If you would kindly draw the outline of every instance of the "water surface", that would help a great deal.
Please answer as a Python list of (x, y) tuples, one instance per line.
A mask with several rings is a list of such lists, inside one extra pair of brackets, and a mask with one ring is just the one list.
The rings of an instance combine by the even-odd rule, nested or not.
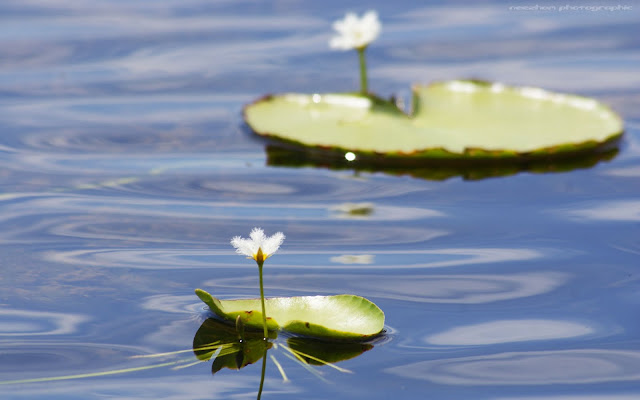
[[(287, 384), (269, 358), (263, 398), (370, 398), (618, 400), (640, 397), (639, 261), (640, 257), (640, 97), (638, 7), (623, 11), (516, 11), (498, 2), (462, 2), (445, 6), (432, 2), (357, 2), (347, 8), (341, 3), (221, 1), (6, 1), (0, 5), (0, 240), (0, 381), (48, 378), (149, 367), (172, 359), (149, 359), (136, 356), (190, 349), (195, 333), (209, 314), (192, 292), (198, 286), (226, 299), (257, 296), (256, 267), (232, 250), (229, 239), (259, 225), (269, 233), (282, 230), (288, 238), (265, 270), (267, 296), (352, 293), (368, 297), (385, 310), (387, 335), (361, 356), (338, 363), (351, 374), (320, 366), (325, 382), (276, 350), (272, 352), (288, 374)], [(360, 12), (376, 7), (383, 22), (383, 35), (368, 51), (372, 91), (409, 98), (411, 83), (471, 76), (592, 96), (610, 105), (625, 118), (626, 133), (618, 154), (591, 167), (553, 173), (521, 172), (483, 180), (454, 174), (443, 180), (424, 179), (408, 173), (268, 165), (265, 143), (252, 136), (240, 117), (243, 105), (269, 92), (351, 91), (358, 85), (355, 54), (329, 51), (331, 22), (349, 10)], [(158, 367), (113, 375), (47, 382), (0, 385), (2, 399), (160, 398), (165, 399), (253, 398), (257, 394), (260, 364), (211, 374), (210, 364), (202, 363), (186, 368)], [(348, 213), (349, 203), (373, 208), (366, 216)]]

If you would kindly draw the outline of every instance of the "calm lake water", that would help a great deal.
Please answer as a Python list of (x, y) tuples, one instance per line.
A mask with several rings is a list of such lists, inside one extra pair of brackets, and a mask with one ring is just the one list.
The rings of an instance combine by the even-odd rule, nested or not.
[[(235, 254), (228, 241), (260, 225), (269, 234), (282, 230), (287, 236), (280, 252), (264, 266), (267, 296), (351, 293), (368, 297), (386, 311), (386, 333), (368, 352), (335, 365), (353, 372), (349, 374), (326, 366), (312, 367), (322, 378), (293, 362), (281, 348), (270, 351), (290, 379), (285, 383), (272, 358), (268, 358), (263, 399), (380, 399), (621, 400), (640, 398), (640, 43), (638, 35), (640, 8), (636, 2), (619, 3), (631, 10), (584, 10), (584, 2), (538, 3), (556, 9), (516, 10), (499, 1), (471, 1), (445, 5), (433, 1), (355, 2), (170, 0), (166, 1), (4, 0), (0, 5), (0, 393), (1, 399), (255, 399), (260, 379), (260, 362), (237, 371), (224, 369), (212, 376), (210, 363), (199, 363), (191, 351), (194, 336), (209, 314), (192, 290), (198, 286), (222, 298), (256, 297), (258, 290), (256, 265)], [(626, 132), (617, 154), (588, 168), (548, 173), (522, 171), (499, 177), (475, 179), (473, 171), (453, 172), (439, 179), (414, 173), (268, 165), (265, 143), (252, 135), (241, 119), (242, 106), (269, 92), (353, 91), (358, 85), (356, 54), (329, 51), (332, 22), (348, 11), (379, 10), (384, 32), (368, 51), (372, 91), (408, 99), (412, 83), (458, 78), (482, 78), (591, 96), (608, 104), (624, 117)], [(364, 203), (371, 213), (355, 216), (344, 209)], [(151, 358), (141, 356), (182, 350), (182, 354)], [(66, 378), (86, 374), (83, 378), (37, 382), (44, 378)]]

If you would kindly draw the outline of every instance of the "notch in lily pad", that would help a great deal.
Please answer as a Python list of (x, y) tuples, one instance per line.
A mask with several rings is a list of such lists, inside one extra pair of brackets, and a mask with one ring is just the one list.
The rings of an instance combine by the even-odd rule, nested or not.
[(299, 149), (305, 155), (311, 151), (326, 152), (326, 164), (334, 165), (334, 154), (340, 154), (350, 162), (357, 160), (358, 164), (384, 164), (388, 167), (404, 165), (406, 160), (416, 160), (433, 164), (480, 165), (488, 163), (509, 164), (563, 159), (610, 151), (616, 148), (623, 133), (622, 119), (608, 107), (594, 99), (544, 90), (539, 88), (510, 86), (500, 83), (472, 80), (454, 80), (413, 86), (412, 111), (406, 113), (391, 99), (384, 99), (369, 91), (364, 52), (381, 31), (381, 25), (374, 11), (369, 11), (361, 19), (351, 12), (333, 25), (339, 36), (331, 38), (330, 47), (341, 50), (356, 49), (359, 56), (361, 85), (359, 93), (288, 93), (264, 96), (244, 108), (244, 120), (256, 134)]
[(265, 97), (245, 107), (244, 114), (247, 123), (255, 133), (304, 150), (310, 148), (330, 154), (351, 152), (360, 160), (385, 161), (389, 164), (409, 159), (450, 163), (481, 164), (485, 162), (511, 162), (560, 159), (577, 155), (607, 151), (616, 147), (623, 133), (622, 119), (605, 105), (593, 99), (527, 87), (514, 87), (491, 82), (455, 80), (414, 87), (412, 113), (406, 114), (391, 102), (371, 95), (343, 93), (315, 94), (311, 95), (290, 93)]

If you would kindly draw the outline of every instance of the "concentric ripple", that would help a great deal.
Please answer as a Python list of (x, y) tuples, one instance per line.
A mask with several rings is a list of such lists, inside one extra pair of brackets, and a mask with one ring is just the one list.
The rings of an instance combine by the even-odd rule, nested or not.
[(542, 319), (513, 319), (511, 320), (497, 320), (476, 324), (459, 326), (424, 338), (425, 343), (442, 346), (470, 346), (533, 341), (567, 339), (593, 334), (595, 329), (587, 324), (570, 321)]
[[(489, 274), (427, 275), (408, 275), (400, 273), (385, 275), (368, 274), (364, 280), (361, 275), (349, 274), (340, 274), (338, 280), (334, 275), (304, 273), (295, 275), (279, 274), (267, 280), (264, 285), (268, 290), (299, 291), (310, 293), (317, 292), (329, 294), (347, 293), (351, 292), (364, 293), (372, 297), (420, 303), (461, 304), (482, 304), (528, 297), (547, 293), (560, 287), (568, 281), (568, 275), (556, 272), (534, 272), (497, 275)], [(226, 278), (204, 281), (203, 285), (207, 287), (255, 289), (255, 276), (243, 278)]]
[(14, 309), (6, 309), (0, 308), (0, 339), (11, 337), (19, 337), (17, 338), (36, 336), (68, 335), (77, 333), (81, 324), (87, 322), (90, 318), (86, 316), (78, 314)]
[(37, 378), (57, 377), (72, 374), (80, 374), (89, 371), (95, 372), (113, 370), (143, 365), (143, 362), (131, 360), (130, 358), (135, 355), (144, 354), (144, 350), (131, 346), (125, 346), (103, 343), (53, 342), (27, 342), (20, 344), (13, 343), (6, 345), (0, 344), (0, 381), (6, 381)]
[[(62, 237), (84, 239), (111, 239), (115, 241), (178, 243), (215, 243), (229, 238), (257, 224), (282, 226), (284, 221), (297, 223), (302, 225), (320, 221), (322, 225), (314, 224), (315, 241), (321, 240), (324, 245), (359, 242), (373, 244), (383, 241), (394, 243), (405, 243), (425, 240), (446, 234), (445, 231), (426, 228), (405, 228), (399, 227), (382, 230), (360, 229), (335, 229), (326, 224), (332, 219), (343, 219), (343, 215), (335, 215), (331, 207), (320, 203), (293, 203), (289, 204), (256, 202), (167, 200), (151, 198), (102, 197), (89, 195), (24, 193), (20, 194), (6, 194), (0, 198), (0, 207), (3, 211), (0, 221), (5, 222), (5, 228), (0, 234), (0, 242), (21, 242), (52, 241)], [(377, 206), (371, 216), (365, 217), (369, 222), (437, 217), (443, 214), (433, 210), (410, 207), (381, 206)], [(301, 232), (301, 236), (295, 235), (303, 239), (308, 233)], [(295, 229), (287, 229), (288, 233), (295, 233)]]
[(430, 381), (435, 383), (449, 385), (542, 385), (610, 383), (614, 382), (633, 381), (640, 379), (640, 352), (631, 350), (578, 349), (580, 350), (571, 350), (516, 352), (418, 362), (386, 369), (388, 373), (408, 378)]
[[(278, 260), (269, 269), (301, 269), (342, 270), (349, 269), (378, 270), (446, 268), (460, 267), (541, 258), (542, 254), (534, 250), (524, 249), (497, 248), (485, 249), (463, 248), (465, 249), (447, 249), (406, 252), (383, 252), (382, 254), (391, 258), (409, 255), (419, 258), (421, 262), (406, 265), (394, 263), (389, 264), (377, 263), (373, 265), (367, 264), (352, 264), (347, 267), (343, 264), (333, 264), (327, 263), (333, 253), (284, 250), (278, 253)], [(142, 249), (88, 249), (65, 251), (59, 250), (46, 252), (45, 259), (59, 263), (78, 264), (111, 268), (158, 269), (231, 268), (255, 268), (255, 266), (239, 258), (231, 251), (225, 250)], [(337, 236), (325, 246), (346, 245)], [(399, 289), (397, 295), (400, 299), (406, 294), (405, 289)], [(417, 282), (414, 287), (420, 292), (425, 293)], [(379, 241), (384, 241), (386, 237), (379, 237)], [(375, 281), (369, 289), (375, 289)], [(425, 283), (432, 278), (424, 277)], [(356, 242), (355, 246), (360, 246), (360, 242)], [(547, 282), (544, 286), (550, 286)]]

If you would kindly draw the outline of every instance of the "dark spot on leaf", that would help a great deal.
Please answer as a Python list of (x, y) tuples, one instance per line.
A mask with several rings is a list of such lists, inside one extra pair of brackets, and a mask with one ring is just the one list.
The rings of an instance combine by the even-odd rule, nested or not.
[(245, 311), (245, 313), (250, 314), (254, 311)]
[(305, 322), (305, 326), (308, 328), (310, 328), (310, 326), (309, 322)]

